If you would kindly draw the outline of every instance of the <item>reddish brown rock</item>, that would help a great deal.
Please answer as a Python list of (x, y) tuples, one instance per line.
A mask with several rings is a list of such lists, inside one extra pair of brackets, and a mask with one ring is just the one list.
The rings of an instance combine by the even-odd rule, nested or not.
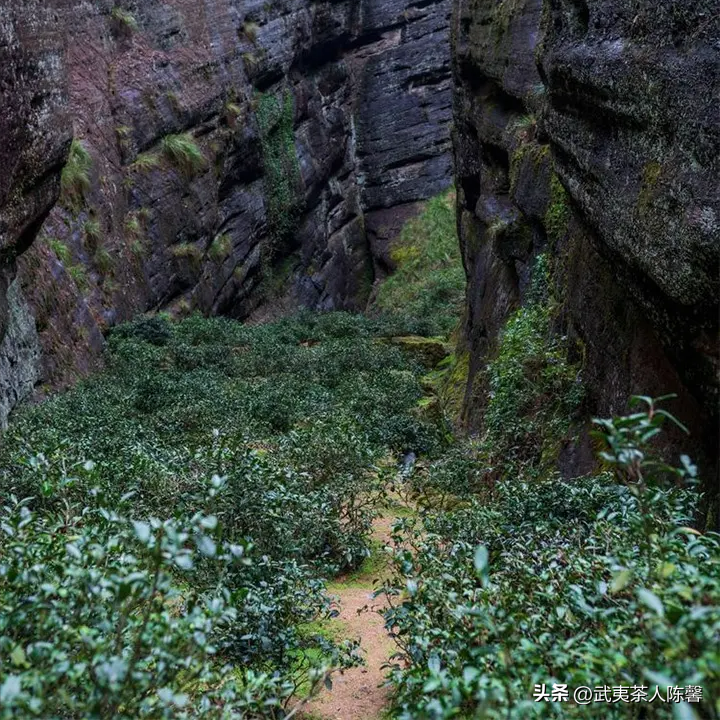
[(30, 245), (59, 194), (60, 176), (70, 139), (62, 58), (64, 43), (60, 19), (67, 4), (61, 0), (16, 2), (0, 0), (0, 425), (5, 423), (9, 410), (32, 390), (38, 374), (39, 348), (33, 319), (28, 310), (15, 277), (17, 259)]
[[(44, 378), (58, 384), (93, 366), (106, 328), (145, 310), (164, 309), (180, 314), (195, 310), (244, 318), (261, 306), (364, 307), (378, 267), (373, 255), (386, 253), (387, 238), (368, 240), (365, 214), (409, 207), (447, 187), (451, 181), (449, 0), (422, 3), (382, 0), (270, 3), (221, 1), (199, 5), (193, 0), (127, 0), (113, 4), (99, 1), (74, 5), (71, 15), (57, 17), (67, 39), (66, 65), (75, 135), (93, 158), (83, 198), (62, 198), (21, 266), (21, 275), (35, 311), (45, 352)], [(273, 200), (273, 172), (261, 131), (262, 97), (292, 98), (292, 154), (281, 160), (291, 182), (278, 193), (292, 212), (288, 231), (278, 238), (273, 228), (286, 225)], [(164, 150), (166, 138), (180, 135), (190, 137), (205, 159), (192, 169)], [(270, 126), (274, 138), (286, 131)]]

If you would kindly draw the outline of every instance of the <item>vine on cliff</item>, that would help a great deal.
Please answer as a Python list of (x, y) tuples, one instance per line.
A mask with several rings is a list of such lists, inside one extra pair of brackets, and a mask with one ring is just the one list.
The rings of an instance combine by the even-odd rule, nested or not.
[(280, 96), (269, 94), (259, 94), (256, 113), (262, 146), (265, 177), (265, 191), (267, 207), (267, 220), (271, 245), (269, 254), (272, 255), (275, 248), (288, 237), (298, 216), (302, 199), (299, 192), (300, 172), (295, 146), (294, 129), (294, 100), (291, 92), (287, 90)]
[(526, 303), (509, 318), (503, 330), (496, 356), (488, 366), (486, 376), (489, 393), (485, 415), (486, 443), (493, 457), (507, 470), (519, 464), (542, 473), (554, 465), (561, 442), (566, 436), (583, 398), (583, 388), (580, 378), (580, 366), (570, 361), (568, 340), (552, 331), (553, 321), (558, 312), (558, 301), (553, 292), (552, 270), (545, 254), (536, 257), (531, 288)]

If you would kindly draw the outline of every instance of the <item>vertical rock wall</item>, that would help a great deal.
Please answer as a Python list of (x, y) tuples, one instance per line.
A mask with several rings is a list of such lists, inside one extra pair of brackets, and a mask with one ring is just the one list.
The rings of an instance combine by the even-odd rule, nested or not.
[(20, 3), (1, 0), (0, 5), (0, 426), (5, 424), (9, 410), (31, 392), (39, 373), (39, 345), (35, 326), (16, 280), (16, 260), (33, 241), (38, 230), (58, 196), (60, 172), (69, 145), (71, 129), (66, 112), (65, 84), (62, 69), (63, 39), (56, 22), (62, 1), (44, 2), (33, 0)]
[(90, 369), (99, 357), (106, 328), (147, 309), (258, 317), (299, 305), (326, 308), (363, 308), (375, 277), (387, 269), (387, 248), (403, 219), (414, 212), (415, 204), (451, 184), (450, 1), (341, 0), (270, 2), (262, 0), (68, 0), (57, 12), (57, 26), (64, 28), (67, 44), (65, 64), (76, 143), (70, 162), (81, 173), (67, 177), (66, 189), (35, 243), (20, 261), (20, 276), (35, 315), (44, 351), (43, 378), (56, 384)]
[[(570, 346), (580, 348), (588, 412), (605, 415), (622, 411), (630, 394), (679, 394), (670, 409), (692, 429), (692, 437), (672, 439), (702, 461), (707, 489), (716, 488), (718, 408), (718, 262), (720, 255), (720, 30), (716, 4), (710, 0), (638, 2), (563, 0), (456, 0), (453, 24), (455, 143), (460, 233), (469, 282), (466, 335), (472, 365), (466, 409), (471, 426), (481, 425), (481, 407), (472, 393), (493, 353), (505, 319), (526, 297), (533, 258), (545, 251), (553, 260), (557, 293), (562, 303), (556, 330), (568, 337)], [(591, 449), (572, 447), (560, 461), (569, 475), (589, 468)]]

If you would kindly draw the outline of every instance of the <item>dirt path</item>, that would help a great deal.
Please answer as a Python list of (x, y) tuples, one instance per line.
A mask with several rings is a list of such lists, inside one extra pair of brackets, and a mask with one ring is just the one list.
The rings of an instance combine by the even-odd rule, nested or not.
[[(333, 675), (333, 687), (331, 691), (323, 691), (307, 705), (302, 716), (306, 720), (378, 720), (387, 706), (389, 698), (389, 689), (383, 686), (386, 671), (382, 667), (394, 652), (395, 647), (385, 631), (383, 618), (376, 612), (386, 606), (383, 597), (373, 599), (374, 582), (382, 573), (382, 568), (378, 571), (341, 579), (329, 588), (330, 593), (339, 598), (340, 612), (337, 620), (343, 624), (347, 637), (359, 639), (365, 657), (366, 665)], [(376, 518), (373, 530), (373, 541), (384, 545), (389, 541), (392, 516)]]

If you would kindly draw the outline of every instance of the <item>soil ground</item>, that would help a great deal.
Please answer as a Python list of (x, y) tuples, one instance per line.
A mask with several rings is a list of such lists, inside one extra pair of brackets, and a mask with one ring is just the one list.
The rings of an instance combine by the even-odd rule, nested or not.
[[(386, 671), (382, 666), (389, 661), (396, 648), (384, 628), (384, 620), (378, 612), (385, 607), (384, 597), (373, 598), (376, 582), (385, 571), (382, 561), (370, 571), (341, 578), (328, 588), (330, 593), (338, 598), (339, 615), (334, 622), (342, 623), (345, 636), (359, 639), (366, 663), (364, 666), (348, 669), (342, 674), (333, 675), (333, 690), (324, 690), (305, 707), (301, 717), (305, 720), (381, 720), (389, 701), (389, 690), (384, 684)], [(374, 522), (372, 539), (375, 545), (383, 546), (389, 542), (393, 515), (378, 517)]]

